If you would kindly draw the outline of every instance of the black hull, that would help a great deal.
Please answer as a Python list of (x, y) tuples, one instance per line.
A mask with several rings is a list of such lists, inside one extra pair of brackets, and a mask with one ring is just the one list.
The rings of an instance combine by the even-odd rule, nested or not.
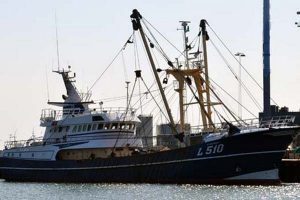
[(280, 182), (278, 176), (278, 169), (285, 150), (292, 140), (292, 136), (298, 131), (298, 128), (290, 128), (286, 129), (276, 129), (265, 131), (255, 132), (228, 137), (224, 137), (214, 141), (179, 149), (149, 154), (124, 157), (75, 161), (42, 161), (26, 160), (7, 158), (0, 158), (1, 177), (8, 181), (52, 182), (93, 182), (144, 183), (184, 183), (207, 184), (275, 184)]

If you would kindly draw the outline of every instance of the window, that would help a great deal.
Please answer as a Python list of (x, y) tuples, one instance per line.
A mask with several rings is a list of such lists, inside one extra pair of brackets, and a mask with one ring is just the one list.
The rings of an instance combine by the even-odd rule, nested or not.
[(70, 128), (70, 126), (66, 126), (66, 132), (68, 132)]
[(86, 131), (87, 125), (85, 123), (83, 126), (83, 132)]
[(118, 123), (113, 123), (111, 129), (117, 129), (118, 127)]
[(77, 132), (81, 132), (82, 128), (82, 125), (79, 125)]
[(92, 116), (92, 121), (103, 121), (104, 120), (102, 116)]
[(105, 124), (104, 129), (106, 130), (110, 128), (110, 124)]
[(63, 128), (64, 127), (59, 127), (58, 130), (58, 132), (62, 132)]
[(77, 130), (77, 126), (74, 126), (72, 130), (72, 131), (74, 134)]
[(55, 127), (53, 132), (57, 132), (58, 128), (56, 127)]
[(88, 124), (87, 129), (87, 131), (90, 131), (91, 129), (91, 124)]
[(93, 124), (92, 126), (92, 130), (96, 130), (97, 126), (97, 124)]
[(126, 127), (124, 123), (121, 123), (120, 125), (120, 129), (124, 130)]
[(98, 128), (96, 129), (100, 130), (103, 129), (103, 124), (98, 124)]
[(135, 124), (133, 124), (132, 127), (133, 131), (135, 128)]

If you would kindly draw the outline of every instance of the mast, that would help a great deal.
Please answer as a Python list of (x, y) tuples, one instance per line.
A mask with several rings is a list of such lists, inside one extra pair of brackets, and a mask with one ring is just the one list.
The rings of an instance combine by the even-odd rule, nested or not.
[(95, 102), (91, 101), (82, 101), (82, 99), (75, 85), (73, 84), (75, 81), (76, 74), (70, 75), (71, 71), (71, 65), (70, 67), (69, 65), (67, 70), (61, 69), (63, 70), (52, 71), (62, 76), (65, 87), (67, 94), (63, 94), (62, 96), (63, 102), (52, 102), (48, 101), (48, 104), (56, 106), (63, 107), (63, 115), (68, 115), (70, 110), (76, 109), (82, 112), (88, 109), (88, 104), (91, 104)]
[(189, 68), (189, 64), (188, 53), (190, 47), (188, 45), (188, 38), (186, 34), (188, 31), (189, 33), (189, 28), (188, 23), (190, 23), (190, 21), (179, 21), (181, 24), (183, 28), (181, 29), (177, 29), (179, 30), (183, 30), (183, 36), (184, 44), (185, 60), (185, 64), (187, 69)]
[[(204, 59), (205, 66), (201, 65), (199, 61), (196, 65), (192, 65), (186, 64), (186, 67), (184, 69), (180, 68), (176, 69), (167, 69), (165, 73), (170, 74), (178, 81), (179, 88), (175, 90), (179, 93), (180, 120), (180, 130), (184, 131), (185, 120), (184, 115), (184, 106), (188, 105), (195, 104), (195, 103), (200, 105), (200, 111), (203, 127), (203, 131), (210, 131), (214, 129), (214, 125), (211, 118), (211, 106), (219, 104), (221, 103), (212, 103), (210, 100), (210, 87), (209, 83), (207, 58), (206, 47), (206, 41), (208, 37), (206, 33), (205, 27), (205, 20), (202, 20), (204, 24), (201, 24), (203, 28), (202, 29), (202, 34), (203, 34), (202, 38), (204, 39), (203, 43), (205, 43), (203, 46), (205, 54)], [(195, 98), (197, 102), (188, 103), (184, 103), (184, 86), (187, 85), (190, 87), (191, 83), (190, 77), (194, 78), (194, 82), (197, 89), (197, 97), (195, 93), (194, 94)], [(186, 47), (186, 53), (189, 49), (187, 42), (187, 38), (184, 33), (184, 44)], [(188, 30), (185, 26), (184, 21), (182, 24), (184, 32)], [(188, 53), (186, 56), (186, 62), (189, 62)], [(206, 93), (206, 102), (204, 99), (204, 93)]]
[(57, 20), (57, 16), (55, 11), (55, 21), (56, 35), (56, 48), (57, 58), (58, 72), (60, 69), (60, 61), (59, 46), (58, 35)]
[(130, 82), (128, 81), (124, 82), (126, 83), (126, 110), (128, 113), (129, 109), (129, 105), (130, 107), (129, 102), (130, 104), (129, 99), (129, 86)]
[(134, 30), (137, 31), (139, 30), (141, 36), (151, 65), (155, 78), (161, 94), (162, 98), (163, 101), (168, 115), (173, 133), (177, 133), (173, 117), (172, 118), (171, 110), (169, 106), (161, 83), (157, 72), (156, 67), (149, 48), (144, 32), (140, 22), (140, 19), (142, 19), (142, 17), (138, 11), (139, 10), (134, 9), (130, 17), (132, 18), (132, 22)]
[[(207, 116), (210, 120), (211, 122), (211, 113), (212, 115), (211, 108), (210, 91), (210, 83), (208, 73), (208, 66), (207, 51), (206, 42), (209, 38), (207, 34), (206, 27), (206, 21), (207, 20), (203, 19), (200, 21), (200, 25), (202, 34), (203, 52), (204, 60), (205, 85), (206, 98), (207, 104), (207, 112), (208, 116)], [(210, 123), (208, 127), (211, 128), (212, 125)]]
[[(179, 95), (179, 106), (180, 118), (180, 122), (179, 126), (180, 132), (184, 132), (185, 128), (185, 103), (186, 101), (184, 97), (186, 96), (185, 83), (184, 76), (180, 74), (176, 73), (169, 72), (166, 72), (171, 74), (177, 79), (178, 83), (178, 88), (174, 91), (177, 91)], [(189, 69), (189, 60), (188, 53), (190, 49), (190, 48), (188, 45), (188, 41), (187, 32), (189, 32), (189, 28), (188, 23), (190, 23), (190, 21), (178, 21), (181, 23), (182, 29), (176, 29), (178, 30), (182, 30), (183, 32), (183, 38), (184, 44), (183, 42), (184, 47), (185, 57), (185, 68), (188, 69)], [(177, 64), (178, 68), (179, 68), (179, 64), (177, 59)], [(182, 70), (181, 69), (177, 69), (180, 70)]]

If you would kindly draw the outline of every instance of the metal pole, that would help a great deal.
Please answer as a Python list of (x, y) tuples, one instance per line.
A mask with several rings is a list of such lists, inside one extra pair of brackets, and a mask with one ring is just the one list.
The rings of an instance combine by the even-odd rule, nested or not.
[(155, 78), (161, 94), (166, 110), (170, 121), (171, 127), (174, 133), (177, 134), (177, 131), (175, 125), (174, 120), (171, 113), (171, 110), (168, 103), (161, 83), (159, 77), (157, 73), (156, 67), (150, 51), (149, 46), (146, 39), (143, 29), (140, 23), (141, 16), (137, 10), (133, 10), (133, 12), (131, 16), (135, 21), (136, 19), (136, 24), (141, 36), (151, 65)]
[(242, 89), (241, 91), (242, 83), (242, 74), (241, 70), (242, 66), (241, 61), (241, 57), (245, 57), (245, 54), (243, 53), (237, 52), (239, 53), (237, 53), (234, 55), (239, 57), (239, 71), (238, 76), (239, 78), (238, 83), (239, 81), (238, 92), (238, 103), (239, 101), (238, 108), (238, 112), (239, 118), (243, 119), (242, 118)]
[(126, 88), (127, 92), (126, 97), (126, 110), (128, 113), (129, 107), (129, 86), (130, 82), (128, 81), (124, 82), (126, 83)]
[(189, 30), (188, 22), (189, 23), (191, 22), (189, 21), (179, 21), (183, 24), (181, 24), (183, 28), (182, 31), (183, 29), (184, 44), (185, 58), (186, 62), (185, 64), (187, 69), (189, 69), (189, 65), (188, 52), (189, 51), (188, 46), (188, 38), (186, 34)]
[(270, 1), (268, 0), (264, 0), (263, 3), (263, 67), (263, 74), (264, 102), (264, 115), (265, 117), (269, 117), (271, 115), (270, 110)]
[[(206, 29), (206, 20), (202, 19), (200, 22), (200, 24), (202, 35), (203, 53), (204, 61), (205, 79), (205, 87), (206, 93), (207, 109), (208, 117), (211, 122), (211, 115), (212, 113), (211, 108), (210, 91), (210, 82), (208, 74), (208, 57), (207, 53), (206, 40), (208, 40), (208, 37)], [(209, 128), (213, 127), (211, 126), (213, 125), (209, 124)]]

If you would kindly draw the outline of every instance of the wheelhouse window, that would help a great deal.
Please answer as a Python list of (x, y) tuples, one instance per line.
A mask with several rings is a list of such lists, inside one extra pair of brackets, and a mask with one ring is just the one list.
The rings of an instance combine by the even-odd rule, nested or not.
[(111, 127), (111, 129), (118, 129), (118, 123), (113, 123)]
[(83, 132), (86, 131), (87, 127), (87, 124), (84, 124), (83, 127)]
[(92, 126), (92, 130), (96, 130), (97, 126), (97, 124), (93, 124)]
[(72, 131), (74, 134), (77, 130), (77, 126), (74, 126), (72, 130)]
[(126, 129), (129, 130), (130, 130), (131, 126), (131, 124), (126, 124)]
[(110, 124), (105, 124), (104, 129), (106, 130), (110, 128)]
[(81, 132), (82, 129), (82, 125), (79, 125), (78, 128), (77, 132)]
[(87, 127), (87, 131), (90, 131), (91, 129), (91, 124), (88, 124)]
[(97, 130), (98, 129), (99, 130), (103, 129), (103, 124), (98, 124)]
[(97, 116), (92, 116), (92, 121), (104, 121), (103, 117), (99, 115)]
[(120, 123), (120, 129), (123, 130), (127, 127), (126, 126), (124, 123)]

